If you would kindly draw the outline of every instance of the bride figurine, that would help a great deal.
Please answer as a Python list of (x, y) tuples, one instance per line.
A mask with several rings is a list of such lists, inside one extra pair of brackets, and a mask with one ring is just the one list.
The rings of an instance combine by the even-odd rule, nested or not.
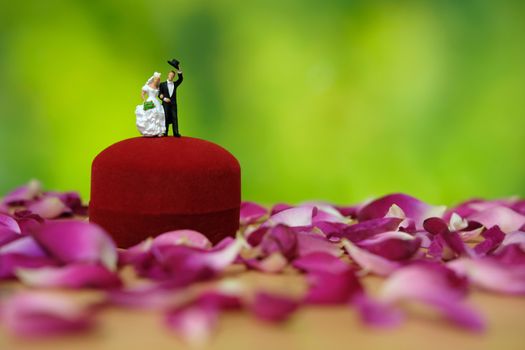
[(155, 72), (142, 88), (142, 94), (141, 94), (144, 104), (138, 105), (135, 110), (136, 118), (136, 123), (138, 131), (144, 136), (149, 137), (156, 136), (160, 137), (164, 135), (165, 131), (165, 117), (163, 108), (157, 97), (159, 93), (160, 73)]

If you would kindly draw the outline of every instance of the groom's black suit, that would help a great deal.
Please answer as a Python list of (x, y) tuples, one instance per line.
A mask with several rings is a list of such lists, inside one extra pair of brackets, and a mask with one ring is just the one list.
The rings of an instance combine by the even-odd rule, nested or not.
[[(182, 73), (178, 73), (177, 80), (173, 82), (174, 86), (172, 94), (170, 95), (168, 86), (167, 82), (162, 82), (159, 87), (159, 97), (163, 96), (162, 97), (162, 104), (164, 109), (165, 115), (166, 130), (165, 135), (168, 135), (169, 124), (173, 124), (173, 131), (174, 135), (179, 135), (178, 124), (177, 110), (176, 91), (178, 86), (182, 83), (183, 79)], [(164, 102), (163, 98), (169, 98), (171, 102)]]

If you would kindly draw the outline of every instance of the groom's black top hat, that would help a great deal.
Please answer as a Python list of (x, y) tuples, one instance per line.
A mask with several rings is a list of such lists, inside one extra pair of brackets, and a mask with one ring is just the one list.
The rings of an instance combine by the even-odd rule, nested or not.
[(174, 59), (166, 61), (172, 66), (178, 70), (179, 70), (179, 66), (180, 62), (176, 59)]

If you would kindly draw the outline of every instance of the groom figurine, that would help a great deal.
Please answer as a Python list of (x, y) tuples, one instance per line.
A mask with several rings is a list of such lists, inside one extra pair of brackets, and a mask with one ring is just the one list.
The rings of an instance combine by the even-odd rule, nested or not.
[[(167, 136), (169, 129), (169, 125), (172, 124), (174, 137), (181, 137), (178, 128), (177, 107), (176, 94), (176, 90), (183, 80), (182, 70), (180, 68), (180, 61), (173, 59), (167, 62), (176, 69), (176, 72), (172, 70), (168, 74), (167, 81), (160, 83), (159, 90), (159, 98), (161, 99), (165, 114), (166, 131), (164, 135)], [(173, 81), (176, 73), (177, 75), (177, 80)]]

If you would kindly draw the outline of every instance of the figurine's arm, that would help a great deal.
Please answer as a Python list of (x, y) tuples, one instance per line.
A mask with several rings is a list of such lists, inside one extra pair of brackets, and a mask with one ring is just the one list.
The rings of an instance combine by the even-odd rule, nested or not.
[(141, 97), (144, 102), (146, 101), (145, 94), (146, 96), (146, 91), (142, 90), (141, 91)]
[(178, 70), (178, 75), (177, 73), (178, 78), (177, 79), (174, 83), (174, 87), (176, 88), (177, 87), (182, 83), (183, 79), (183, 77), (182, 70)]

